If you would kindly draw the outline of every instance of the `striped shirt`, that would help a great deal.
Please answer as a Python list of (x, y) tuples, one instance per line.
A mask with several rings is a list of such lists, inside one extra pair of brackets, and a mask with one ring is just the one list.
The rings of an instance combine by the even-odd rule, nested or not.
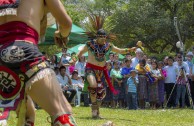
[[(131, 77), (129, 77), (127, 81), (128, 91), (129, 92), (131, 92), (136, 93), (137, 91), (136, 84), (134, 83), (134, 79)], [(139, 81), (137, 77), (135, 77), (135, 80), (138, 85)]]

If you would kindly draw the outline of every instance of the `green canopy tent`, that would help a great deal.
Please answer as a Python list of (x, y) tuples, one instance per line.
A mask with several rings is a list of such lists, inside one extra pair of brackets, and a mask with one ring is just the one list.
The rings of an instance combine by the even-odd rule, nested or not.
[[(83, 29), (79, 27), (74, 24), (73, 23), (72, 28), (69, 38), (69, 43), (67, 44), (73, 45), (77, 44), (84, 43), (86, 42), (88, 38)], [(53, 25), (47, 28), (46, 34), (45, 37), (45, 42), (40, 43), (39, 45), (52, 45), (56, 44), (54, 42), (54, 32), (55, 32), (57, 28), (56, 24)]]

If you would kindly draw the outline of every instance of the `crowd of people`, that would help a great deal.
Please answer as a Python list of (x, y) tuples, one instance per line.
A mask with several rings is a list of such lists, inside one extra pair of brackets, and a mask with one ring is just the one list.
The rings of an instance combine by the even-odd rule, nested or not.
[[(106, 95), (101, 104), (105, 107), (135, 109), (142, 109), (149, 108), (154, 109), (167, 107), (170, 108), (178, 108), (193, 107), (194, 93), (194, 88), (193, 84), (194, 78), (194, 57), (193, 59), (194, 48), (190, 51), (187, 52), (185, 56), (181, 53), (177, 53), (174, 57), (170, 56), (166, 56), (163, 60), (159, 61), (156, 57), (150, 57), (143, 53), (143, 52), (139, 47), (135, 52), (135, 57), (129, 53), (125, 55), (125, 58), (119, 60), (119, 54), (111, 52), (109, 54), (109, 59), (105, 62), (114, 87), (118, 92), (117, 94), (113, 94), (110, 90), (106, 81), (103, 81), (106, 91)], [(74, 53), (68, 56), (67, 49), (62, 49), (62, 55), (58, 63), (53, 57), (51, 64), (55, 70), (58, 79), (64, 92), (70, 91), (69, 97), (66, 95), (69, 102), (72, 102), (73, 97), (76, 96), (74, 103), (79, 106), (81, 101), (84, 101), (84, 105), (87, 106), (90, 104), (88, 92), (83, 92), (86, 60), (85, 56), (80, 57), (77, 61), (74, 58)], [(62, 75), (64, 75), (63, 82), (61, 80)], [(79, 95), (75, 95), (77, 91)], [(82, 97), (80, 97), (82, 92), (83, 93)]]

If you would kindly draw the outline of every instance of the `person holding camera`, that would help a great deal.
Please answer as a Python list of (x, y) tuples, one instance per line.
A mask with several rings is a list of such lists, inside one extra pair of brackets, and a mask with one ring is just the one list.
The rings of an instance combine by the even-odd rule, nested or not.
[(186, 89), (187, 78), (184, 76), (186, 76), (185, 73), (185, 69), (182, 67), (179, 71), (179, 73), (176, 84), (177, 84), (177, 88), (176, 103), (176, 107), (178, 107), (178, 103), (179, 103), (181, 97), (181, 107), (184, 108), (185, 107), (185, 103)]
[[(190, 74), (190, 72), (188, 64), (184, 61), (183, 62), (183, 58), (182, 54), (178, 53), (177, 56), (176, 61), (177, 59), (177, 61), (173, 63), (177, 66), (179, 72), (180, 72), (181, 69), (184, 69), (185, 73), (185, 76), (188, 78)], [(187, 93), (186, 92), (186, 96), (185, 101), (184, 101), (187, 107), (190, 107), (189, 97)], [(179, 75), (181, 73), (177, 74)], [(188, 85), (189, 87), (191, 86), (189, 85)], [(180, 104), (181, 106), (183, 105), (181, 104)]]

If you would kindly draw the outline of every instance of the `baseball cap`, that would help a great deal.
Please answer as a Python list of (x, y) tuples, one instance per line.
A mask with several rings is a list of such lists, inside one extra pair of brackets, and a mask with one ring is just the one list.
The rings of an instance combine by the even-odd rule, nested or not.
[(135, 72), (137, 73), (137, 70), (133, 68), (130, 72), (130, 73)]
[(187, 55), (187, 56), (191, 55), (189, 56), (193, 56), (193, 53), (192, 52), (188, 52)]

